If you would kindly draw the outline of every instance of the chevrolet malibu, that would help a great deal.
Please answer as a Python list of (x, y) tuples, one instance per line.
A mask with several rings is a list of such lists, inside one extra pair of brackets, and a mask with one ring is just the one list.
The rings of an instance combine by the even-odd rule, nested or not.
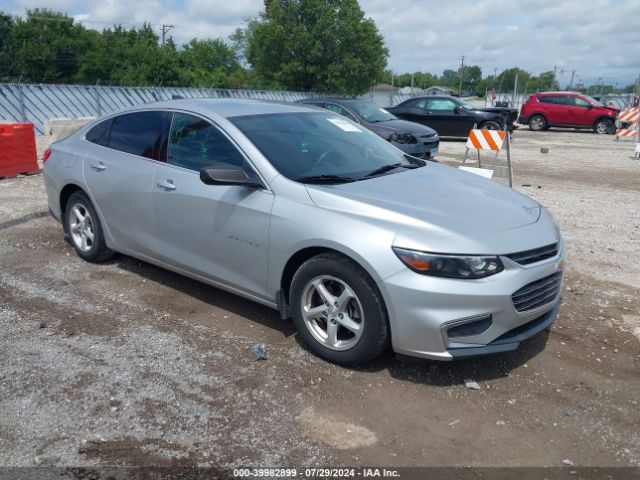
[(313, 352), (330, 361), (345, 364), (368, 362), (390, 345), (396, 353), (438, 360), (449, 360), (513, 350), (525, 339), (549, 327), (557, 317), (562, 276), (563, 239), (551, 215), (534, 200), (474, 174), (411, 157), (368, 130), (337, 114), (308, 107), (243, 100), (179, 100), (136, 107), (101, 118), (54, 145), (45, 154), (44, 176), (50, 211), (62, 223), (66, 236), (80, 257), (95, 263), (120, 252), (229, 291), (278, 310), (283, 320), (291, 317), (302, 339)]

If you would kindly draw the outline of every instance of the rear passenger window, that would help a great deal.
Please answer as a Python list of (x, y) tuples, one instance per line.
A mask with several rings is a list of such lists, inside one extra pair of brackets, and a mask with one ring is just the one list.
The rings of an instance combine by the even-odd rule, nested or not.
[(85, 137), (87, 141), (96, 144), (104, 146), (108, 146), (109, 135), (112, 119), (109, 119), (98, 124), (89, 130)]
[(220, 130), (205, 120), (191, 115), (175, 113), (173, 119), (169, 140), (168, 163), (199, 172), (203, 167), (223, 166), (244, 166), (244, 158), (240, 152)]
[(124, 152), (155, 160), (162, 160), (162, 129), (164, 112), (139, 112), (117, 116), (113, 120), (109, 137), (109, 147)]
[(540, 102), (544, 103), (553, 104), (565, 104), (565, 97), (559, 96), (540, 96), (542, 97), (538, 97)]

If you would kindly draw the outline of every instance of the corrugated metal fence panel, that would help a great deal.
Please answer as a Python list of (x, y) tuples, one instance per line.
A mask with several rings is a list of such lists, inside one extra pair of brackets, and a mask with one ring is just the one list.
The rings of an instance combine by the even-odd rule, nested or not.
[[(236, 98), (257, 99), (284, 102), (293, 102), (308, 98), (318, 97), (327, 95), (311, 92), (213, 89), (199, 88), (164, 87), (124, 87), (108, 86), (15, 84), (0, 83), (0, 119), (19, 122), (24, 121), (34, 123), (37, 132), (42, 135), (44, 122), (51, 118), (75, 118), (101, 115), (128, 107), (158, 101), (169, 100), (177, 96), (185, 98)], [(372, 102), (382, 107), (389, 107), (409, 98), (409, 95), (395, 95), (383, 92), (372, 92), (358, 98)]]

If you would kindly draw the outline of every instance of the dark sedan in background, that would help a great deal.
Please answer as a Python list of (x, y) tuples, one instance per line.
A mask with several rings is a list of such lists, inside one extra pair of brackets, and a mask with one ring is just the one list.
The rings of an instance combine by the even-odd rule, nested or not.
[(422, 97), (415, 97), (405, 101), (394, 107), (386, 109), (391, 113), (398, 117), (412, 122), (416, 122), (435, 129), (441, 137), (467, 137), (474, 124), (481, 129), (490, 129), (495, 130), (504, 129), (505, 124), (512, 130), (513, 117), (509, 113), (500, 110), (479, 108), (456, 97), (446, 96), (424, 96)]
[(328, 98), (324, 99), (314, 99), (304, 100), (299, 103), (324, 108), (346, 117), (370, 130), (391, 143), (409, 155), (425, 159), (431, 159), (437, 154), (439, 145), (439, 136), (435, 130), (427, 126), (399, 119), (388, 111), (373, 104), (358, 100), (351, 100)]

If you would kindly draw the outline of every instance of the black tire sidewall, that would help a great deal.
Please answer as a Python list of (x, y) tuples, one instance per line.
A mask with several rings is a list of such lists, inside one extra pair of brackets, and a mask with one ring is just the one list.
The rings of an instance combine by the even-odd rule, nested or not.
[(599, 119), (594, 125), (593, 129), (596, 134), (600, 134), (602, 133), (598, 132), (597, 128), (599, 124), (604, 123), (606, 126), (606, 133), (603, 133), (602, 135), (606, 134), (610, 134), (614, 133), (615, 126), (611, 120), (605, 118), (603, 119)]
[[(85, 260), (92, 262), (99, 261), (105, 254), (108, 250), (106, 246), (101, 224), (96, 211), (92, 203), (86, 194), (82, 192), (75, 192), (69, 198), (66, 205), (65, 216), (65, 222), (64, 229), (68, 236), (71, 244), (78, 255)], [(77, 247), (71, 236), (69, 221), (72, 207), (77, 204), (81, 204), (90, 213), (94, 234), (94, 241), (92, 247), (89, 251), (84, 252)]]
[[(542, 131), (546, 129), (547, 127), (547, 123), (545, 118), (541, 115), (536, 114), (531, 117), (529, 121), (529, 126), (531, 130), (536, 131)], [(542, 120), (543, 124), (541, 128), (534, 128), (532, 125), (532, 121), (537, 118), (539, 118)]]
[[(309, 348), (319, 356), (334, 363), (345, 364), (356, 364), (371, 360), (380, 354), (388, 344), (388, 324), (386, 308), (379, 292), (373, 281), (361, 267), (345, 257), (330, 255), (320, 255), (309, 260), (300, 267), (294, 276), (290, 291), (290, 305), (293, 321), (302, 339)], [(319, 343), (313, 336), (307, 327), (302, 317), (302, 295), (304, 288), (312, 279), (322, 275), (330, 275), (344, 281), (356, 294), (362, 307), (364, 318), (364, 324), (362, 336), (356, 345), (348, 350), (338, 351), (330, 349)]]
[(493, 130), (498, 131), (502, 129), (499, 123), (495, 121), (490, 120), (483, 123), (482, 124), (480, 127), (480, 129), (486, 129), (486, 126), (489, 125), (493, 125), (496, 127), (490, 130)]

